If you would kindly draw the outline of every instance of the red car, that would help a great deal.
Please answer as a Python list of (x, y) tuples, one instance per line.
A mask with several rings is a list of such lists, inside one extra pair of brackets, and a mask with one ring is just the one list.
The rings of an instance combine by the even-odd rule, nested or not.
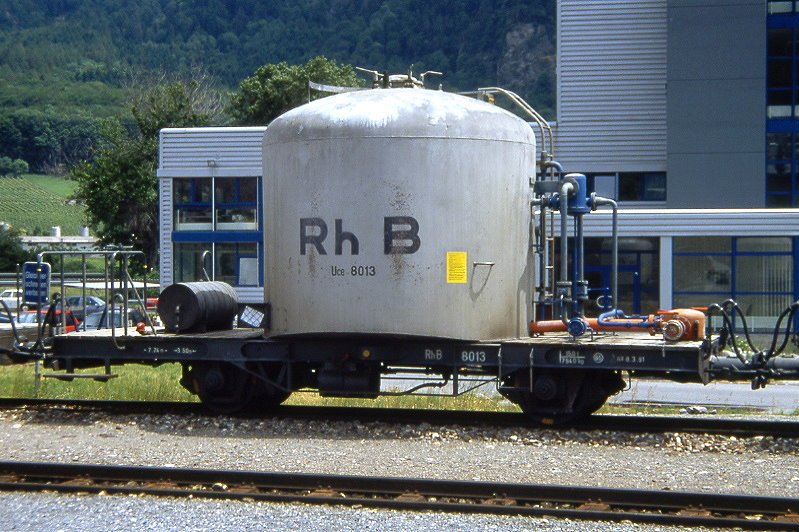
[[(35, 311), (20, 312), (16, 319), (18, 323), (36, 324), (40, 320), (44, 323), (46, 316), (46, 312), (42, 311), (37, 319), (37, 312)], [(68, 333), (76, 331), (80, 322), (68, 309), (66, 316), (66, 324), (64, 332)], [(60, 328), (62, 323), (61, 314), (62, 310), (55, 310), (51, 316), (49, 322), (49, 326), (56, 328)]]

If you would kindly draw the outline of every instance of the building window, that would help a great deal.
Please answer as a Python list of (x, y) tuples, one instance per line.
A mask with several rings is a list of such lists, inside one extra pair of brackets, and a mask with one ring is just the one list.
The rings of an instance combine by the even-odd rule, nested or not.
[(792, 13), (797, 12), (799, 2), (794, 1), (790, 0), (768, 0), (768, 14), (779, 14)]
[(797, 134), (799, 130), (799, 55), (797, 48), (799, 44), (799, 20), (795, 15), (785, 16), (784, 13), (796, 13), (796, 2), (769, 2), (769, 14), (767, 36), (767, 98), (766, 181), (766, 206), (771, 207), (781, 207), (785, 208), (799, 206), (799, 180), (797, 176)]
[(257, 199), (258, 195), (257, 178), (251, 177), (247, 178), (215, 178), (215, 198), (216, 230), (257, 230)]
[(205, 274), (210, 280), (222, 281), (235, 286), (260, 286), (261, 282), (258, 255), (259, 244), (252, 242), (222, 242), (218, 243), (210, 242), (203, 243), (195, 242), (175, 242), (174, 247), (174, 282), (192, 282), (205, 280)]
[(796, 44), (796, 27), (769, 27), (767, 34), (767, 118), (789, 118), (796, 117), (797, 99), (797, 90), (796, 69), (797, 65)]
[[(619, 238), (619, 271), (618, 284), (619, 300), (616, 307), (628, 314), (652, 313), (658, 308), (659, 292), (659, 257), (660, 243), (658, 238), (639, 237)], [(585, 276), (589, 283), (590, 300), (585, 309), (588, 316), (596, 316), (613, 308), (611, 295), (612, 277), (612, 238), (586, 238), (585, 243)]]
[(259, 286), (259, 273), (257, 243), (219, 243), (214, 245), (214, 267), (213, 278), (218, 281), (223, 281), (235, 286)]
[(667, 198), (667, 181), (665, 172), (623, 172), (619, 173), (587, 174), (589, 192), (596, 192), (599, 196), (609, 197), (626, 202), (665, 202)]
[(258, 202), (258, 178), (254, 177), (238, 178), (179, 178), (174, 180), (174, 200), (175, 229), (179, 231), (232, 230), (258, 230), (257, 210)]
[(618, 179), (619, 201), (666, 201), (666, 177), (665, 173), (659, 172), (637, 172), (635, 173), (620, 173)]
[(208, 230), (213, 230), (212, 203), (212, 178), (197, 178), (185, 179), (174, 179), (174, 194), (173, 198), (174, 204), (175, 229), (185, 231)]
[[(174, 243), (174, 282), (193, 282), (205, 280), (203, 273), (203, 269), (202, 256), (205, 251), (212, 252), (212, 244), (196, 243)], [(205, 268), (210, 278), (210, 264), (206, 263)]]
[(793, 245), (791, 237), (674, 237), (673, 244), (674, 277), (673, 282), (673, 303), (676, 308), (707, 306), (713, 303), (720, 303), (727, 299), (734, 299), (747, 317), (748, 324), (763, 332), (770, 331), (777, 317), (794, 299), (793, 260)]
[(175, 223), (172, 238), (174, 245), (174, 282), (198, 281), (207, 278), (226, 282), (234, 286), (262, 286), (263, 280), (260, 264), (262, 256), (261, 247), (263, 236), (259, 215), (260, 177), (211, 177), (205, 178), (174, 178), (173, 197)]
[(767, 167), (766, 171), (767, 207), (791, 207), (795, 205), (799, 196), (799, 187), (797, 187), (796, 164), (797, 163), (795, 133), (767, 133)]

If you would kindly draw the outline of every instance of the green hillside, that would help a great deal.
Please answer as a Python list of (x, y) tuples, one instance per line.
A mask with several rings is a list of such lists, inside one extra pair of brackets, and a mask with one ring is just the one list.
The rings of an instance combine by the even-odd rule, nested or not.
[[(81, 105), (95, 106), (115, 100), (114, 90), (104, 93), (99, 86), (87, 85), (76, 92), (71, 82), (100, 83), (112, 89), (118, 87), (128, 67), (177, 71), (202, 64), (226, 86), (232, 87), (262, 64), (283, 61), (299, 63), (321, 54), (341, 62), (382, 70), (405, 71), (412, 62), (420, 69), (435, 69), (444, 73), (444, 84), (463, 89), (500, 83), (539, 103), (547, 103), (549, 88), (538, 83), (542, 56), (554, 55), (554, 0), (464, 0), (460, 2), (430, 2), (426, 0), (273, 0), (269, 2), (227, 2), (220, 0), (121, 0), (6, 0), (0, 14), (0, 74), (13, 85), (32, 83), (40, 76), (63, 82), (49, 97), (67, 106), (74, 98), (83, 99)], [(44, 94), (31, 95), (29, 102), (40, 103)], [(30, 96), (25, 94), (10, 98), (19, 103)]]
[[(114, 117), (131, 124), (130, 95), (143, 86), (168, 79), (193, 77), (198, 72), (206, 73), (222, 94), (237, 90), (238, 84), (265, 63), (301, 64), (321, 54), (340, 63), (383, 71), (406, 72), (412, 64), (416, 73), (434, 69), (444, 74), (431, 80), (449, 90), (469, 90), (485, 86), (500, 86), (517, 92), (547, 117), (554, 118), (555, 0), (463, 0), (459, 2), (431, 2), (427, 0), (271, 0), (267, 3), (223, 0), (0, 0), (0, 155), (27, 161), (32, 172), (63, 175), (76, 161), (92, 158), (105, 117)], [(229, 124), (232, 118), (223, 116), (217, 125)]]
[(546, 112), (552, 109), (554, 69), (554, 0), (464, 0), (460, 2), (431, 2), (424, 0), (274, 0), (267, 2), (236, 2), (217, 0), (14, 0), (0, 8), (0, 86), (0, 108), (53, 108), (67, 112), (90, 109), (95, 117), (109, 114), (121, 103), (131, 73), (144, 71), (185, 72), (194, 67), (205, 67), (224, 87), (233, 88), (260, 65), (282, 61), (301, 63), (321, 54), (337, 61), (379, 70), (406, 71), (412, 63), (417, 71), (432, 69), (445, 73), (440, 81), (450, 88), (467, 89), (498, 84), (516, 91)]
[(0, 178), (0, 222), (8, 223), (28, 234), (48, 234), (51, 226), (61, 226), (63, 235), (77, 235), (85, 222), (84, 208), (80, 205), (68, 204), (68, 197), (74, 189), (76, 183), (61, 178), (41, 175), (26, 175), (19, 178), (8, 177)]

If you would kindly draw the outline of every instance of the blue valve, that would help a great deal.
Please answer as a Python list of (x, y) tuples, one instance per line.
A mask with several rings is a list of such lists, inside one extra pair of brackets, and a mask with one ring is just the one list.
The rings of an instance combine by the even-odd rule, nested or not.
[(582, 318), (578, 317), (574, 317), (569, 320), (567, 327), (568, 333), (574, 337), (579, 337), (585, 334), (588, 329), (588, 325)]

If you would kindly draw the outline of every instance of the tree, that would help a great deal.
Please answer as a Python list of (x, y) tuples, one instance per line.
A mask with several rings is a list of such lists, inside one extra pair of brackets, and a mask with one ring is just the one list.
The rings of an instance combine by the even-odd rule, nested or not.
[(65, 116), (52, 109), (44, 113), (32, 110), (19, 110), (8, 114), (0, 113), (0, 153), (11, 158), (23, 160), (32, 170), (39, 172), (63, 174), (63, 169), (83, 159), (89, 158), (99, 137), (99, 119), (82, 116)]
[(35, 259), (33, 252), (25, 251), (22, 247), (18, 231), (6, 225), (0, 225), (0, 271), (7, 272), (12, 272), (16, 271), (16, 265), (21, 264), (27, 261), (31, 261)]
[(136, 126), (136, 132), (128, 132), (117, 119), (107, 120), (103, 127), (101, 143), (92, 161), (82, 161), (70, 170), (70, 177), (78, 182), (75, 196), (85, 203), (89, 223), (95, 231), (102, 245), (126, 245), (144, 251), (148, 265), (154, 267), (157, 261), (158, 238), (157, 229), (157, 180), (155, 171), (157, 166), (158, 132), (165, 127), (188, 127), (208, 125), (217, 120), (223, 107), (218, 93), (213, 90), (206, 75), (188, 81), (168, 81), (162, 78), (156, 83), (138, 90), (131, 106)]
[[(317, 56), (302, 65), (290, 65), (285, 62), (264, 65), (257, 69), (255, 73), (241, 82), (238, 91), (232, 95), (230, 111), (240, 125), (265, 125), (281, 114), (308, 101), (309, 97), (308, 81), (341, 86), (360, 86), (364, 82), (356, 76), (352, 65), (339, 64), (322, 56)], [(325, 96), (319, 93), (310, 93), (310, 100)]]
[(156, 142), (158, 133), (163, 127), (189, 127), (195, 125), (205, 125), (222, 121), (225, 106), (225, 102), (219, 90), (216, 89), (209, 75), (201, 69), (193, 69), (188, 79), (176, 79), (165, 74), (155, 76), (143, 75), (132, 77), (125, 87), (131, 95), (130, 107), (140, 134)]
[(94, 229), (102, 245), (131, 245), (144, 250), (149, 264), (154, 264), (157, 247), (156, 231), (157, 209), (157, 197), (154, 159), (152, 157), (149, 139), (128, 134), (117, 120), (109, 120), (103, 128), (103, 136), (98, 152), (92, 162), (82, 161), (70, 170), (70, 177), (79, 183), (75, 195), (85, 203), (89, 223)]

